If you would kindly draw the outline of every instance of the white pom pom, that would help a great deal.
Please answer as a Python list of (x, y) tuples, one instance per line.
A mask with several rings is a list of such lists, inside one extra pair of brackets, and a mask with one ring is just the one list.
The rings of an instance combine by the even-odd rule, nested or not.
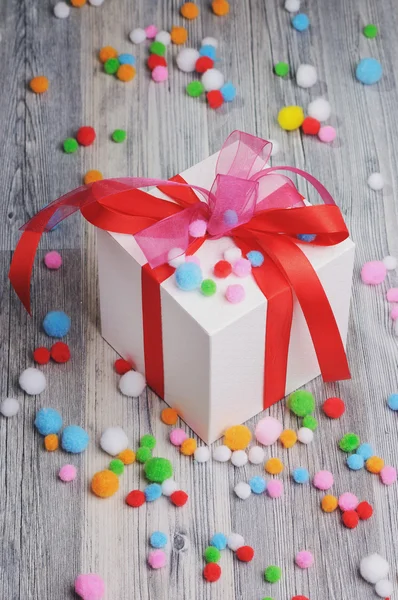
[(233, 452), (232, 453), (231, 458), (231, 462), (234, 466), (239, 467), (246, 465), (248, 461), (248, 457), (245, 451), (243, 450), (238, 450)]
[(331, 112), (331, 106), (329, 102), (325, 99), (320, 96), (309, 103), (307, 110), (308, 115), (316, 119), (320, 122), (323, 122), (330, 118)]
[(171, 478), (166, 480), (161, 484), (162, 492), (162, 494), (166, 496), (171, 496), (174, 492), (178, 490), (178, 486), (176, 482)]
[(70, 7), (66, 2), (60, 1), (55, 5), (53, 10), (54, 14), (54, 16), (60, 19), (63, 19), (69, 17), (70, 13)]
[(285, 3), (285, 10), (289, 11), (287, 12), (293, 13), (298, 12), (300, 9), (300, 0), (286, 0)]
[(376, 594), (383, 598), (389, 598), (393, 591), (393, 586), (392, 582), (386, 579), (385, 579), (378, 581), (375, 586), (375, 590)]
[(140, 28), (135, 28), (137, 29), (132, 30), (129, 35), (130, 40), (135, 44), (139, 44), (146, 40), (146, 34), (145, 30)]
[(280, 145), (278, 141), (273, 139), (274, 140), (269, 140), (272, 144), (271, 156), (273, 156), (277, 155), (280, 151)]
[(251, 490), (250, 485), (244, 482), (239, 482), (234, 488), (235, 493), (240, 499), (245, 500), (251, 495)]
[(387, 256), (383, 258), (383, 262), (387, 270), (395, 270), (397, 266), (397, 260), (395, 257), (391, 256)]
[(306, 427), (303, 427), (298, 430), (297, 437), (300, 442), (304, 444), (308, 444), (312, 442), (314, 437), (314, 434), (312, 430)]
[(249, 449), (248, 458), (249, 462), (253, 464), (261, 464), (264, 460), (265, 454), (264, 449), (258, 446), (255, 446)]
[(176, 61), (177, 67), (182, 71), (188, 73), (194, 72), (195, 68), (196, 62), (200, 56), (199, 51), (193, 48), (184, 48), (177, 54)]
[(231, 533), (228, 537), (227, 540), (227, 544), (229, 548), (233, 551), (237, 550), (244, 545), (244, 537), (239, 534), (235, 533)]
[(208, 447), (207, 446), (203, 446), (197, 448), (194, 453), (194, 458), (198, 463), (202, 463), (207, 462), (210, 458), (210, 451)]
[(232, 453), (232, 451), (228, 447), (224, 445), (220, 445), (213, 450), (213, 459), (219, 462), (226, 462), (230, 460)]
[(298, 68), (296, 74), (296, 81), (299, 86), (303, 88), (309, 88), (313, 86), (317, 81), (317, 73), (315, 67), (311, 65), (307, 64), (301, 64)]
[(376, 553), (375, 553), (362, 559), (360, 563), (360, 573), (363, 578), (370, 583), (375, 584), (379, 581), (384, 579), (388, 576), (389, 570), (389, 566), (387, 562), (383, 557)]
[(217, 69), (212, 68), (203, 73), (201, 79), (202, 83), (206, 91), (210, 91), (217, 90), (221, 89), (224, 83), (224, 75)]
[(211, 37), (206, 37), (202, 40), (201, 44), (202, 46), (206, 46), (207, 45), (212, 46), (215, 48), (219, 47), (218, 46), (218, 42), (215, 38)]
[(156, 35), (155, 40), (160, 42), (166, 46), (167, 46), (170, 44), (171, 40), (171, 36), (169, 32), (162, 30), (163, 31), (159, 31)]
[(90, 5), (95, 6), (93, 7), (98, 7), (102, 5), (104, 1), (105, 0), (89, 0)]
[(140, 373), (132, 370), (124, 374), (120, 379), (119, 384), (119, 388), (122, 394), (126, 396), (133, 397), (139, 397), (144, 390), (146, 385), (146, 381), (144, 376)]
[(46, 387), (46, 379), (44, 374), (39, 370), (35, 368), (31, 367), (24, 370), (21, 374), (19, 378), (19, 385), (27, 394), (32, 395), (36, 395), (41, 393)]
[(175, 268), (177, 268), (181, 263), (182, 265), (185, 261), (185, 254), (183, 249), (176, 247), (170, 249), (168, 253), (168, 261), (169, 265)]
[(239, 247), (233, 246), (224, 251), (223, 255), (224, 259), (232, 264), (236, 261), (240, 259), (242, 256), (242, 252)]
[(0, 410), (1, 414), (5, 417), (10, 417), (14, 416), (18, 413), (20, 406), (18, 400), (17, 400), (13, 398), (5, 398), (0, 405)]
[(371, 174), (368, 178), (367, 183), (370, 188), (375, 191), (378, 191), (384, 188), (384, 181), (383, 177), (380, 173), (376, 172)]
[(112, 456), (116, 456), (117, 455), (128, 447), (129, 443), (127, 435), (121, 427), (109, 427), (103, 431), (100, 440), (100, 447), (107, 453)]

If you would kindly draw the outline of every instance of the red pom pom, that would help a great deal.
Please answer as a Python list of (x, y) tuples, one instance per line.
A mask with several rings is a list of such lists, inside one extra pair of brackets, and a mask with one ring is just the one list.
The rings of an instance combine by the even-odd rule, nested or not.
[(359, 517), (356, 511), (352, 510), (348, 510), (350, 511), (345, 511), (342, 516), (342, 521), (345, 526), (350, 529), (352, 529), (356, 528), (359, 522)]
[(36, 363), (41, 364), (43, 365), (48, 363), (50, 359), (50, 352), (47, 348), (43, 347), (39, 347), (34, 350), (33, 354), (33, 358)]
[(120, 358), (116, 360), (114, 364), (114, 368), (117, 374), (122, 375), (133, 369), (135, 365), (131, 362), (121, 358)]
[(294, 600), (309, 600), (306, 596), (300, 595), (296, 596), (295, 596), (291, 599)]
[(228, 276), (232, 273), (232, 266), (228, 261), (224, 260), (220, 260), (215, 264), (214, 269), (214, 275), (219, 278), (225, 278)]
[(324, 402), (322, 407), (324, 412), (329, 418), (336, 419), (340, 417), (344, 414), (345, 410), (345, 405), (342, 399), (335, 397), (331, 397)]
[(127, 496), (125, 500), (126, 504), (127, 504), (132, 507), (139, 507), (145, 503), (145, 493), (140, 490), (132, 490)]
[(253, 559), (254, 555), (254, 550), (252, 547), (248, 546), (240, 546), (236, 552), (236, 555), (239, 560), (243, 562), (249, 562)]
[(188, 495), (183, 491), (182, 490), (178, 490), (171, 494), (170, 498), (173, 504), (178, 507), (181, 507), (185, 505), (188, 499)]
[(317, 135), (319, 131), (321, 126), (320, 122), (316, 119), (312, 117), (307, 116), (304, 120), (301, 126), (304, 133), (304, 134), (311, 135)]
[(195, 65), (195, 69), (197, 73), (203, 73), (209, 69), (213, 68), (214, 64), (214, 61), (210, 58), (206, 56), (202, 56), (197, 60)]
[(209, 91), (206, 95), (208, 103), (211, 108), (216, 109), (223, 105), (224, 100), (222, 94), (220, 90), (211, 90), (213, 91)]
[(96, 133), (93, 127), (89, 126), (82, 126), (84, 127), (80, 127), (77, 133), (76, 138), (79, 144), (83, 146), (87, 146), (92, 145), (96, 137)]
[(372, 505), (365, 501), (363, 501), (358, 504), (356, 511), (358, 515), (360, 520), (366, 520), (370, 518), (373, 514), (373, 509)]
[(209, 582), (215, 582), (220, 578), (221, 574), (221, 567), (216, 563), (207, 563), (203, 571), (203, 577)]
[(151, 54), (147, 60), (147, 64), (148, 68), (152, 71), (155, 67), (159, 66), (163, 66), (165, 67), (167, 66), (167, 62), (165, 58), (161, 56), (159, 56), (155, 54)]
[(51, 357), (55, 362), (60, 363), (65, 363), (69, 361), (71, 356), (69, 346), (65, 343), (60, 341), (55, 343), (51, 348)]

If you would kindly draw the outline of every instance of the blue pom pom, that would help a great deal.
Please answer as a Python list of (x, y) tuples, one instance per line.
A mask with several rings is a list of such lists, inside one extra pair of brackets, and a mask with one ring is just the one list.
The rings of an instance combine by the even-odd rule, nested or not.
[(250, 262), (253, 268), (254, 267), (258, 267), (262, 265), (264, 261), (264, 257), (262, 253), (258, 251), (254, 250), (247, 252), (247, 258)]
[(238, 216), (235, 210), (229, 209), (228, 209), (224, 212), (223, 217), (224, 223), (229, 226), (235, 226), (238, 222)]
[(391, 410), (396, 411), (398, 410), (398, 394), (391, 394), (388, 399), (387, 401), (388, 405)]
[(50, 434), (57, 434), (60, 430), (62, 426), (63, 421), (61, 415), (57, 410), (50, 408), (42, 408), (37, 412), (34, 424), (36, 428), (41, 435), (46, 436)]
[(298, 234), (297, 237), (300, 240), (307, 243), (314, 241), (316, 237), (316, 234)]
[(118, 56), (118, 59), (120, 64), (127, 64), (133, 66), (135, 66), (136, 60), (134, 56), (132, 54), (128, 53), (123, 53)]
[(167, 535), (162, 532), (158, 531), (156, 531), (151, 534), (150, 539), (150, 545), (154, 548), (161, 549), (159, 548), (164, 548), (166, 545), (168, 540)]
[(382, 67), (380, 63), (376, 59), (372, 58), (363, 58), (358, 64), (356, 70), (356, 76), (357, 80), (366, 85), (372, 85), (376, 83), (381, 79), (382, 75)]
[(87, 448), (89, 441), (89, 437), (87, 433), (84, 429), (79, 426), (74, 425), (70, 425), (63, 430), (62, 437), (62, 448), (66, 451), (71, 453), (76, 454), (83, 452)]
[(71, 323), (71, 321), (68, 315), (62, 311), (50, 311), (45, 317), (43, 321), (43, 327), (46, 334), (51, 337), (60, 338), (64, 337), (69, 331)]
[(209, 544), (215, 547), (219, 550), (224, 550), (227, 546), (227, 538), (224, 534), (220, 533), (217, 533), (213, 535)]
[(352, 470), (359, 470), (363, 468), (365, 460), (364, 459), (360, 454), (353, 454), (347, 457), (347, 466)]
[(260, 476), (254, 476), (248, 482), (251, 489), (253, 493), (258, 494), (260, 494), (264, 492), (266, 488), (266, 482), (264, 478)]
[(303, 13), (298, 13), (293, 17), (292, 21), (292, 25), (296, 30), (301, 32), (307, 30), (310, 24), (310, 23), (309, 19), (307, 15)]
[(205, 56), (211, 58), (214, 62), (216, 59), (216, 49), (214, 46), (208, 45), (204, 45), (200, 48), (199, 52), (200, 56)]
[(294, 469), (292, 473), (293, 480), (297, 483), (302, 484), (306, 484), (309, 480), (309, 473), (307, 469), (302, 467), (297, 467), (299, 468)]
[(181, 289), (185, 291), (191, 291), (199, 288), (203, 278), (201, 269), (198, 265), (192, 262), (185, 262), (178, 266), (175, 272), (175, 277), (177, 286)]
[(223, 98), (225, 102), (230, 102), (234, 100), (236, 96), (236, 88), (232, 83), (228, 82), (222, 86), (220, 90)]
[(162, 494), (161, 484), (153, 483), (147, 486), (144, 491), (147, 503), (148, 502), (149, 502), (157, 500)]
[(362, 443), (356, 451), (356, 454), (360, 455), (365, 461), (367, 460), (371, 457), (375, 455), (373, 447), (370, 444), (366, 443)]

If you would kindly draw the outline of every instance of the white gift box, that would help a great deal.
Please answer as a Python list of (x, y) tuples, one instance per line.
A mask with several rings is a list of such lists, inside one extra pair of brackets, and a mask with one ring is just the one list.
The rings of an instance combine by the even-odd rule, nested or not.
[[(164, 400), (178, 411), (184, 421), (207, 443), (211, 443), (220, 437), (228, 426), (242, 423), (263, 410), (264, 366), (264, 355), (267, 309), (267, 300), (251, 275), (244, 279), (232, 275), (225, 279), (216, 279), (217, 293), (210, 297), (205, 297), (199, 292), (186, 292), (178, 289), (172, 276), (161, 284), (161, 309), (164, 373)], [(139, 371), (145, 374), (141, 286), (141, 267), (147, 262), (141, 250), (132, 236), (98, 230), (98, 258), (102, 335), (121, 356), (134, 359)], [(301, 244), (301, 248), (313, 266), (323, 286), (333, 311), (344, 343), (347, 333), (355, 246), (349, 238), (337, 245), (324, 247)], [(289, 351), (285, 394), (290, 393), (319, 375), (320, 370), (311, 338), (303, 313), (295, 297)], [(229, 237), (206, 241), (197, 252), (204, 278), (214, 278), (213, 265), (222, 258), (224, 250), (232, 246), (233, 242)], [(182, 177), (189, 183), (210, 189), (215, 176), (217, 153), (182, 173)], [(234, 283), (244, 284), (246, 299), (237, 305), (226, 302), (225, 293), (227, 286)], [(167, 199), (157, 188), (150, 191), (155, 196)]]

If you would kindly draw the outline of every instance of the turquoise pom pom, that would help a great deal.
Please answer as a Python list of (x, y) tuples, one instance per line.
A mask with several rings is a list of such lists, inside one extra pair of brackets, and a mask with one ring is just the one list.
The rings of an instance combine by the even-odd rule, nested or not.
[(158, 531), (156, 531), (151, 534), (150, 539), (150, 545), (154, 548), (160, 549), (165, 547), (167, 543), (168, 537), (167, 539), (167, 535), (162, 532)]
[(200, 56), (205, 56), (211, 58), (214, 62), (216, 59), (216, 49), (214, 46), (208, 45), (204, 45), (200, 48), (199, 52)]
[(87, 433), (84, 429), (79, 426), (74, 425), (70, 425), (63, 430), (62, 437), (62, 441), (61, 445), (64, 450), (71, 453), (76, 454), (83, 452), (87, 448), (89, 441), (89, 437)]
[(307, 483), (309, 480), (309, 474), (308, 470), (302, 467), (297, 467), (299, 468), (294, 469), (292, 475), (293, 479), (296, 483), (303, 484)]
[(398, 394), (391, 394), (388, 399), (387, 401), (388, 405), (391, 410), (396, 411), (398, 410)]
[(149, 502), (157, 500), (162, 495), (162, 491), (161, 486), (157, 483), (152, 483), (147, 486), (144, 491), (147, 503), (148, 502)]
[(135, 66), (136, 60), (134, 56), (132, 54), (128, 53), (123, 53), (118, 56), (119, 63), (122, 65), (123, 64), (127, 64), (133, 66)]
[(236, 88), (232, 83), (228, 82), (221, 87), (220, 91), (225, 102), (230, 102), (234, 100), (236, 96)]
[(381, 79), (382, 75), (382, 67), (380, 63), (376, 59), (372, 58), (363, 58), (358, 64), (356, 70), (356, 76), (357, 80), (366, 85), (372, 85), (376, 83)]
[(360, 454), (352, 454), (350, 455), (349, 455), (346, 462), (347, 462), (347, 466), (352, 470), (359, 470), (363, 468), (365, 460), (364, 459)]
[(247, 252), (247, 258), (250, 262), (253, 268), (254, 267), (258, 267), (262, 265), (264, 261), (264, 257), (262, 253), (258, 251), (254, 250)]
[(192, 262), (185, 262), (178, 266), (175, 272), (175, 277), (177, 286), (181, 289), (185, 291), (191, 291), (196, 289), (200, 287), (203, 278), (201, 269), (198, 265)]
[(266, 482), (264, 478), (260, 476), (253, 476), (249, 481), (249, 485), (253, 493), (258, 494), (260, 494), (264, 492), (266, 488)]
[(68, 315), (62, 311), (50, 311), (45, 317), (43, 321), (43, 328), (46, 334), (51, 337), (60, 338), (64, 337), (69, 331), (71, 323), (71, 321)]
[(301, 32), (307, 30), (309, 26), (310, 22), (308, 17), (306, 14), (302, 13), (298, 13), (293, 17), (292, 21), (292, 25), (296, 30)]
[(213, 535), (211, 539), (210, 544), (215, 547), (219, 550), (224, 550), (227, 546), (227, 538), (224, 534), (220, 533), (217, 533)]
[(374, 449), (371, 445), (367, 443), (362, 443), (356, 451), (356, 454), (360, 455), (365, 461), (369, 459), (371, 457), (375, 455)]
[(46, 436), (50, 434), (56, 434), (60, 431), (63, 422), (61, 414), (57, 410), (50, 408), (42, 408), (37, 412), (34, 424), (36, 428), (41, 435)]

